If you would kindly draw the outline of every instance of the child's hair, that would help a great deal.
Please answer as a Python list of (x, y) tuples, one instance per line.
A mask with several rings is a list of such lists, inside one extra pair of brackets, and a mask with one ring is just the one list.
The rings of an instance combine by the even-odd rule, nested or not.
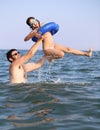
[(28, 17), (26, 21), (26, 24), (29, 25), (31, 29), (35, 29), (34, 28), (30, 26), (30, 22), (29, 23), (30, 19), (35, 19), (39, 24), (40, 27), (40, 21), (36, 19), (34, 18), (36, 17)]

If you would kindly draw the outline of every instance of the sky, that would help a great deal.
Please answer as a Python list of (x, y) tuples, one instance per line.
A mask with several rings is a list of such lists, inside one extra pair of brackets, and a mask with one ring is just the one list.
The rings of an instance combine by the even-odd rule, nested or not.
[[(67, 47), (71, 47), (71, 48), (83, 50), (87, 50), (91, 47), (95, 50), (100, 50), (100, 0), (0, 0), (0, 49), (10, 49), (14, 48), (19, 49), (29, 49), (34, 43), (30, 40), (24, 43), (24, 39), (27, 34), (31, 31), (29, 27), (26, 24), (26, 19), (31, 16), (35, 17), (37, 19), (42, 23), (43, 22), (47, 23), (50, 22), (54, 22), (58, 24), (60, 28), (58, 32), (53, 36), (54, 38), (55, 43), (58, 43)], [(42, 49), (42, 45), (40, 45), (39, 49)]]

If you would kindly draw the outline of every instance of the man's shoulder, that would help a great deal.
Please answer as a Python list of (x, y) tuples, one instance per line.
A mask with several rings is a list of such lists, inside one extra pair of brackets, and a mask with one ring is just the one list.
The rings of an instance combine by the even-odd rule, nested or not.
[(10, 66), (11, 67), (15, 67), (20, 65), (20, 60), (22, 59), (18, 59), (14, 61), (13, 61)]

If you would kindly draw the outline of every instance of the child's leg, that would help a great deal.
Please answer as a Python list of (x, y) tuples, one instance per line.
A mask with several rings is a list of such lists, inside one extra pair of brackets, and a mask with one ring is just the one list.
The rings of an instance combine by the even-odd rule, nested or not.
[(92, 48), (90, 48), (88, 52), (86, 52), (74, 49), (67, 47), (65, 47), (61, 45), (55, 44), (55, 48), (64, 52), (73, 54), (78, 55), (86, 56), (90, 57), (92, 54)]
[(49, 57), (52, 57), (52, 59), (58, 59), (63, 57), (64, 56), (64, 52), (60, 50), (56, 49), (46, 49), (48, 50), (44, 50), (45, 55)]
[(48, 50), (44, 50), (44, 54), (46, 55), (49, 62), (51, 62), (55, 59), (59, 59), (63, 57), (64, 56), (64, 52), (61, 51), (56, 49), (46, 49)]

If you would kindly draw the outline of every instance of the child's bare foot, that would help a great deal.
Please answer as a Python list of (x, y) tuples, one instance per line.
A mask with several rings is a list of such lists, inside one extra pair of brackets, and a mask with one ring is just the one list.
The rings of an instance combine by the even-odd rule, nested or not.
[(88, 54), (89, 57), (93, 56), (92, 55), (92, 48), (90, 48)]

